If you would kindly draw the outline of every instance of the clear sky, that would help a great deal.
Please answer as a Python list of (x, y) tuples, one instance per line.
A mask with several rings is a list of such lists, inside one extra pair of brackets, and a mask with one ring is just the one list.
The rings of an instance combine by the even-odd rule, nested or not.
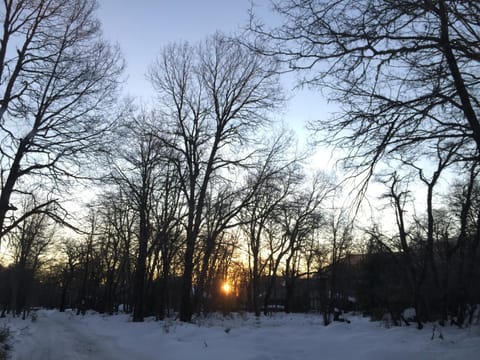
[(249, 7), (249, 0), (121, 0), (99, 0), (98, 16), (101, 21), (105, 37), (109, 40), (119, 44), (126, 59), (127, 65), (128, 85), (127, 92), (132, 95), (147, 98), (151, 95), (151, 88), (144, 75), (162, 47), (171, 42), (188, 41), (193, 43), (201, 40), (218, 30), (229, 33), (237, 30), (247, 20), (247, 11)]
[[(152, 97), (152, 89), (145, 77), (148, 68), (160, 51), (162, 47), (172, 42), (187, 41), (194, 43), (202, 40), (217, 30), (229, 34), (237, 32), (247, 24), (250, 5), (251, 0), (99, 0), (98, 16), (102, 23), (105, 38), (119, 44), (126, 60), (127, 65), (126, 74), (128, 78), (125, 90), (127, 94), (146, 100)], [(305, 123), (316, 118), (327, 115), (327, 106), (319, 92), (305, 90), (295, 94), (288, 103), (287, 107), (281, 117), (300, 136), (306, 137), (304, 129)], [(273, 16), (269, 9), (269, 0), (255, 0), (255, 11), (266, 21), (273, 21)], [(287, 78), (283, 78), (287, 95), (293, 94), (292, 88), (295, 84)]]

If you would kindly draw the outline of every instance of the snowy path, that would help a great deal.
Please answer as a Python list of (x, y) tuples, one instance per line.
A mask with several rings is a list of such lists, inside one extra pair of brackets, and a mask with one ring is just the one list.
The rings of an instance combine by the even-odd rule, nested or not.
[(131, 354), (125, 353), (125, 350), (120, 351), (116, 345), (114, 339), (107, 336), (100, 336), (90, 333), (88, 328), (74, 318), (69, 321), (65, 321), (65, 314), (46, 312), (39, 312), (36, 322), (30, 323), (22, 330), (26, 336), (13, 346), (17, 349), (12, 360), (62, 360), (66, 359), (79, 360), (95, 359), (102, 360), (113, 360), (132, 359)]

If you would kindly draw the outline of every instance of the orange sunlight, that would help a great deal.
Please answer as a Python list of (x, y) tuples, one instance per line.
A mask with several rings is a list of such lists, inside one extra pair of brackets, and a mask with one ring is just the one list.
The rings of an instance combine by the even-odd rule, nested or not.
[(222, 286), (222, 288), (221, 286), (223, 292), (227, 295), (229, 295), (232, 289), (231, 290), (231, 285), (226, 281), (225, 281)]

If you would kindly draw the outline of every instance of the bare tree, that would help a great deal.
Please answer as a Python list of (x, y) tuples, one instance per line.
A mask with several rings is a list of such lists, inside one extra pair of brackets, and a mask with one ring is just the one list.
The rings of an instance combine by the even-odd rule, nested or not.
[(479, 96), (477, 86), (480, 43), (478, 35), (480, 27), (480, 7), (475, 0), (454, 1), (450, 0), (431, 1), (415, 0), (390, 1), (386, 0), (342, 0), (333, 2), (324, 0), (280, 0), (273, 2), (275, 12), (284, 20), (280, 26), (270, 29), (253, 18), (250, 26), (256, 41), (252, 46), (263, 54), (279, 58), (290, 70), (299, 71), (303, 78), (302, 83), (321, 88), (328, 97), (342, 104), (342, 111), (332, 119), (321, 119), (311, 125), (316, 130), (326, 130), (329, 136), (322, 140), (343, 149), (347, 155), (344, 164), (363, 176), (364, 181), (370, 179), (378, 162), (386, 156), (400, 153), (423, 154), (429, 146), (434, 147), (440, 140), (458, 145), (458, 156), (466, 160), (477, 157), (480, 146)]
[[(108, 191), (100, 195), (94, 206), (98, 216), (97, 236), (99, 245), (98, 255), (100, 260), (100, 268), (96, 271), (102, 275), (103, 292), (100, 311), (112, 314), (116, 309), (116, 304), (119, 304), (120, 298), (118, 290), (122, 281), (125, 282), (124, 278), (125, 274), (122, 270), (123, 265), (131, 260), (129, 258), (134, 256), (130, 253), (129, 240), (125, 241), (131, 234), (132, 238), (136, 229), (134, 225), (136, 219), (132, 207), (125, 200), (126, 197), (119, 191)], [(126, 303), (124, 298), (122, 303)], [(124, 259), (127, 255), (128, 259)]]
[(218, 176), (224, 175), (245, 163), (249, 156), (247, 149), (253, 133), (267, 121), (269, 113), (279, 101), (279, 89), (275, 74), (275, 67), (272, 62), (245, 49), (237, 43), (217, 34), (202, 44), (195, 46), (174, 44), (165, 48), (150, 70), (150, 78), (158, 93), (159, 105), (165, 119), (169, 122), (170, 134), (163, 134), (164, 142), (178, 154), (176, 166), (181, 182), (181, 188), (186, 200), (187, 214), (185, 224), (186, 240), (180, 320), (190, 322), (193, 311), (192, 296), (192, 280), (194, 265), (194, 255), (201, 230), (207, 194)]
[(68, 305), (73, 305), (68, 300), (68, 294), (71, 286), (74, 280), (77, 268), (80, 264), (80, 246), (72, 240), (64, 240), (61, 245), (59, 251), (63, 256), (65, 260), (58, 264), (59, 277), (58, 281), (60, 286), (61, 292), (61, 296), (59, 306), (59, 311), (64, 312)]
[(156, 205), (154, 196), (159, 180), (159, 169), (161, 157), (161, 148), (152, 125), (153, 115), (143, 112), (126, 123), (120, 134), (125, 136), (128, 132), (129, 140), (120, 144), (117, 153), (117, 163), (114, 163), (112, 177), (124, 190), (129, 197), (132, 209), (138, 215), (138, 252), (136, 260), (135, 276), (133, 293), (134, 307), (133, 321), (143, 321), (144, 315), (147, 268), (148, 245), (153, 233), (153, 210)]
[[(361, 180), (358, 200), (363, 199), (370, 181), (388, 160), (398, 171), (391, 180), (389, 197), (396, 212), (398, 234), (397, 243), (402, 254), (401, 261), (405, 268), (419, 317), (428, 317), (427, 281), (440, 285), (436, 267), (434, 233), (441, 218), (433, 207), (437, 186), (455, 166), (470, 168), (477, 162), (480, 148), (480, 101), (478, 89), (480, 42), (480, 6), (476, 0), (399, 0), (341, 0), (332, 2), (325, 0), (272, 0), (273, 8), (282, 21), (278, 26), (269, 27), (262, 23), (252, 14), (249, 30), (253, 38), (247, 46), (268, 57), (274, 57), (284, 64), (284, 71), (293, 71), (301, 76), (300, 84), (320, 89), (327, 97), (341, 105), (341, 110), (329, 118), (320, 119), (311, 123), (311, 128), (320, 135), (328, 134), (318, 141), (344, 151), (343, 166)], [(416, 221), (417, 228), (409, 227), (405, 214), (405, 194), (400, 183), (405, 170), (413, 165), (419, 175), (418, 182), (427, 188), (426, 222)], [(425, 176), (432, 159), (435, 164), (432, 176)], [(413, 262), (420, 250), (422, 254), (420, 264)], [(377, 233), (372, 231), (371, 236), (381, 240)]]
[(157, 292), (154, 286), (152, 296), (158, 300), (155, 306), (155, 314), (158, 319), (163, 319), (168, 313), (170, 306), (170, 278), (174, 273), (174, 261), (180, 252), (184, 245), (184, 235), (182, 225), (185, 209), (183, 202), (182, 193), (180, 189), (178, 175), (175, 170), (174, 162), (171, 157), (172, 153), (172, 149), (165, 149), (166, 153), (162, 157), (160, 166), (161, 170), (159, 174), (160, 178), (157, 184), (158, 188), (155, 195), (155, 205), (153, 210), (154, 216), (154, 232), (151, 248), (149, 252), (153, 254), (153, 261), (150, 261), (151, 265), (149, 284), (153, 283), (155, 270), (158, 277), (159, 286)]
[(0, 56), (0, 178), (1, 184), (0, 207), (0, 236), (4, 235), (30, 215), (58, 202), (59, 196), (51, 196), (47, 201), (36, 204), (35, 208), (14, 218), (7, 216), (7, 212), (18, 207), (18, 198), (24, 196), (35, 196), (37, 189), (31, 188), (34, 183), (44, 183), (55, 190), (64, 180), (78, 175), (80, 162), (91, 150), (95, 150), (95, 143), (102, 132), (108, 129), (111, 121), (107, 120), (104, 110), (113, 104), (119, 76), (123, 66), (118, 50), (102, 40), (99, 22), (94, 17), (96, 2), (92, 0), (13, 1), (9, 0), (1, 3), (0, 14), (2, 21)]
[[(48, 221), (47, 215), (38, 213), (26, 219), (14, 230), (9, 235), (9, 246), (13, 251), (14, 258), (12, 286), (12, 302), (11, 307), (18, 316), (23, 311), (24, 318), (28, 305), (28, 299), (31, 294), (31, 288), (34, 280), (42, 264), (41, 261), (43, 256), (48, 252), (53, 240), (53, 229)], [(25, 206), (33, 207), (34, 205), (26, 204)]]
[(337, 315), (335, 309), (340, 307), (341, 300), (339, 290), (340, 263), (346, 262), (353, 240), (353, 221), (348, 216), (348, 210), (343, 208), (338, 209), (334, 209), (331, 213), (327, 215), (325, 231), (325, 238), (329, 252), (329, 268), (328, 285), (325, 289), (324, 297), (323, 310), (324, 324), (327, 325), (332, 321), (332, 314), (334, 320), (339, 320)]
[[(270, 231), (278, 225), (274, 219), (282, 203), (291, 195), (301, 179), (298, 175), (299, 169), (299, 163), (297, 158), (290, 159), (286, 154), (292, 144), (292, 139), (284, 133), (270, 140), (272, 144), (268, 144), (263, 158), (260, 158), (257, 164), (250, 172), (247, 181), (249, 186), (257, 189), (240, 214), (241, 222), (248, 246), (250, 279), (249, 280), (249, 302), (256, 316), (260, 316), (260, 279), (269, 264), (271, 274), (277, 268), (283, 255), (276, 256), (278, 251), (274, 249), (274, 240), (280, 235), (275, 231)], [(262, 260), (262, 251), (270, 245), (267, 253)], [(282, 254), (284, 249), (279, 249)]]
[(304, 247), (306, 242), (317, 230), (321, 228), (325, 220), (321, 208), (329, 196), (333, 195), (334, 187), (330, 180), (322, 173), (315, 174), (310, 184), (295, 191), (291, 197), (281, 205), (280, 210), (279, 218), (282, 228), (282, 232), (287, 241), (287, 247), (288, 251), (286, 260), (284, 273), (286, 293), (285, 300), (285, 312), (293, 312), (294, 304), (295, 283), (300, 273), (300, 267), (301, 251)]
[(93, 297), (96, 286), (92, 280), (95, 267), (95, 261), (97, 257), (97, 253), (98, 243), (96, 238), (98, 223), (98, 215), (94, 209), (90, 207), (87, 217), (86, 224), (89, 228), (87, 233), (85, 231), (84, 238), (80, 246), (80, 269), (79, 280), (76, 303), (77, 309), (77, 315), (84, 314), (89, 306), (92, 306), (86, 302)]
[[(391, 205), (394, 210), (397, 227), (397, 233), (392, 239), (393, 245), (389, 248), (377, 231), (370, 232), (370, 235), (395, 258), (398, 251), (401, 255), (401, 259), (395, 261), (405, 275), (409, 286), (409, 291), (412, 295), (412, 305), (416, 310), (418, 327), (422, 327), (422, 322), (432, 318), (432, 308), (436, 307), (431, 301), (438, 302), (437, 293), (442, 292), (442, 285), (440, 279), (438, 264), (439, 258), (437, 251), (439, 238), (439, 230), (446, 218), (434, 205), (434, 200), (440, 180), (448, 168), (455, 165), (458, 160), (458, 146), (449, 144), (445, 147), (443, 141), (439, 141), (435, 147), (436, 165), (430, 171), (417, 164), (414, 156), (402, 156), (400, 166), (408, 167), (410, 172), (402, 177), (400, 168), (385, 176), (380, 181), (387, 186), (389, 190), (382, 197), (389, 199)], [(413, 199), (413, 193), (408, 187), (414, 179), (416, 175), (425, 188), (426, 210), (414, 208), (408, 202)], [(425, 211), (425, 217), (407, 216), (409, 210), (418, 210)], [(435, 159), (431, 156), (430, 160), (432, 164)], [(417, 190), (417, 197), (421, 190)]]
[(444, 301), (445, 306), (448, 310), (454, 308), (453, 312), (457, 319), (459, 326), (463, 325), (465, 321), (472, 323), (476, 300), (474, 293), (478, 292), (478, 276), (480, 237), (480, 196), (478, 178), (478, 163), (474, 163), (471, 167), (466, 169), (469, 173), (469, 179), (466, 181), (460, 181), (453, 187), (452, 194), (450, 194), (448, 206), (453, 209), (453, 216), (457, 217), (458, 228), (456, 235), (456, 241), (450, 241), (444, 243), (446, 256), (448, 262), (453, 257), (457, 258), (458, 273), (451, 278), (456, 285), (454, 293), (448, 296), (448, 277), (450, 274), (446, 274), (446, 283), (444, 286), (444, 290), (448, 297)]
[[(87, 226), (90, 221), (90, 227), (89, 235), (84, 239), (73, 239), (64, 245), (61, 251), (64, 255), (64, 259), (62, 281), (71, 274), (73, 278), (71, 289), (72, 294), (83, 292), (83, 280), (89, 281), (91, 267), (95, 266), (95, 275), (100, 281), (101, 285), (97, 290), (97, 299), (88, 306), (95, 306), (95, 310), (103, 312), (112, 313), (118, 309), (118, 305), (122, 304), (122, 311), (130, 312), (132, 304), (134, 277), (134, 265), (137, 253), (137, 244), (139, 224), (138, 213), (135, 209), (135, 203), (132, 197), (131, 190), (126, 186), (122, 187), (109, 181), (107, 186), (89, 206), (90, 210), (90, 217), (85, 222)], [(78, 297), (90, 296), (86, 290), (86, 294)]]
[(228, 182), (222, 187), (218, 187), (214, 193), (208, 193), (206, 198), (205, 205), (204, 225), (200, 236), (198, 249), (201, 254), (201, 259), (199, 262), (199, 269), (195, 284), (194, 305), (194, 309), (198, 312), (202, 307), (206, 310), (204, 300), (207, 300), (204, 295), (215, 274), (215, 264), (218, 260), (219, 252), (219, 247), (224, 245), (221, 240), (226, 237), (227, 232), (238, 225), (237, 216), (241, 210), (249, 200), (254, 189), (244, 189), (243, 187), (233, 188), (233, 185)]

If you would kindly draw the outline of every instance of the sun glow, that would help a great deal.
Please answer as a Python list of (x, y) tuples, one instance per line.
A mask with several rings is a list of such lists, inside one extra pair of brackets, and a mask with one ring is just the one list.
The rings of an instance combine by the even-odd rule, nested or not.
[(232, 289), (230, 284), (228, 282), (224, 282), (221, 288), (223, 292), (227, 295), (229, 295)]

